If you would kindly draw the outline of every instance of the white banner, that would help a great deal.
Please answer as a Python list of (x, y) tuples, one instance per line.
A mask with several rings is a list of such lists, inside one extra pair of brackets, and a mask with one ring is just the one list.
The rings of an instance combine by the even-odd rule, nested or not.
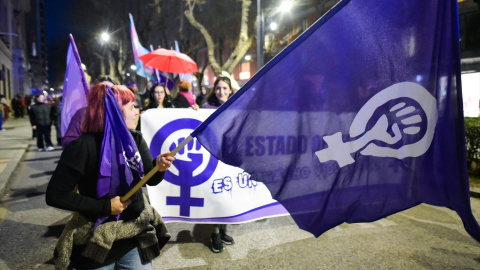
[[(218, 160), (202, 147), (195, 138), (176, 154), (176, 160), (166, 173), (164, 180), (157, 186), (147, 186), (151, 204), (158, 210), (165, 222), (176, 221), (198, 223), (241, 223), (269, 217), (285, 215), (289, 214), (279, 203), (271, 198), (271, 194), (264, 184), (250, 179), (250, 175), (239, 168), (227, 165)], [(215, 110), (209, 109), (201, 109), (197, 111), (190, 109), (151, 109), (141, 114), (141, 123), (142, 133), (153, 157), (165, 152), (171, 151)]]

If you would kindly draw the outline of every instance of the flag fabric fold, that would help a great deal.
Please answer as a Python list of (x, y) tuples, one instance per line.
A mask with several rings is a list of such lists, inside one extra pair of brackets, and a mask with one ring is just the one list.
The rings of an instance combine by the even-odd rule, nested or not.
[(134, 59), (136, 67), (136, 71), (137, 75), (147, 78), (148, 78), (153, 81), (157, 80), (156, 79), (155, 73), (153, 68), (145, 66), (139, 57), (149, 52), (147, 49), (140, 44), (138, 36), (135, 27), (132, 15), (130, 14), (129, 13), (130, 23), (130, 32), (131, 36), (132, 48), (134, 56)]
[(423, 203), (447, 207), (457, 212), (470, 236), (480, 242), (480, 229), (471, 211), (465, 149), (460, 79), (459, 44), (457, 1), (424, 1), (408, 0), (393, 3), (385, 0), (351, 0), (340, 2), (330, 11), (265, 66), (232, 97), (192, 133), (210, 153), (225, 163), (242, 168), (254, 179), (265, 183), (274, 198), (286, 208), (299, 226), (317, 236), (342, 223), (370, 222)]
[(81, 63), (80, 57), (72, 35), (69, 34), (70, 42), (67, 54), (67, 64), (64, 82), (62, 102), (61, 121), (61, 132), (63, 137), (74, 114), (80, 109), (87, 106), (87, 101), (86, 97), (88, 93), (89, 89)]
[[(105, 94), (105, 120), (104, 137), (102, 142), (100, 155), (101, 157), (98, 175), (97, 192), (97, 198), (111, 198), (124, 195), (134, 186), (139, 182), (144, 175), (143, 163), (136, 144), (125, 123), (120, 107), (113, 91), (106, 85), (107, 91)], [(108, 218), (109, 217), (103, 217), (97, 220), (95, 227)], [(135, 200), (134, 195), (130, 200)]]

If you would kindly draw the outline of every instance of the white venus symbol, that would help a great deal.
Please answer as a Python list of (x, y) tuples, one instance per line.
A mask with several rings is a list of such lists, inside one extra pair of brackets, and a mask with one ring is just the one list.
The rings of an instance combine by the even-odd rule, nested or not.
[[(322, 137), (329, 147), (315, 152), (321, 163), (331, 160), (335, 160), (341, 168), (355, 162), (351, 154), (362, 149), (359, 153), (366, 156), (389, 157), (400, 159), (408, 157), (417, 157), (423, 155), (429, 148), (433, 139), (438, 116), (436, 100), (427, 90), (417, 83), (407, 82), (401, 82), (393, 85), (379, 92), (369, 100), (360, 110), (355, 117), (350, 128), (349, 135), (352, 138), (359, 136), (360, 137), (348, 142), (343, 142), (341, 132)], [(392, 123), (391, 128), (394, 134), (392, 137), (387, 131), (389, 125), (389, 121), (386, 115), (382, 115), (371, 129), (365, 132), (366, 125), (377, 108), (390, 101), (399, 98), (411, 98), (417, 102), (426, 115), (427, 129), (424, 135), (419, 141), (410, 144), (404, 145), (397, 149), (376, 145), (373, 141), (381, 141), (389, 145), (393, 145), (401, 140), (404, 134), (412, 135), (417, 134), (421, 129), (417, 126), (407, 126), (409, 125), (421, 123), (422, 119), (419, 114), (404, 116), (416, 110), (413, 106), (407, 106), (403, 101), (390, 108), (390, 112), (394, 113), (405, 127), (401, 131), (397, 123)]]

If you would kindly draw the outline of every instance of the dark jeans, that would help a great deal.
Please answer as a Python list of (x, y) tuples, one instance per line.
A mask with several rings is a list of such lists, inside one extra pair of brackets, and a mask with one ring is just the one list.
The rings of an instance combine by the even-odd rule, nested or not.
[(46, 148), (44, 146), (44, 141), (45, 139), (46, 146), (52, 146), (53, 148), (53, 145), (51, 141), (51, 126), (49, 125), (47, 126), (37, 126), (36, 130), (37, 140), (37, 147), (40, 149)]

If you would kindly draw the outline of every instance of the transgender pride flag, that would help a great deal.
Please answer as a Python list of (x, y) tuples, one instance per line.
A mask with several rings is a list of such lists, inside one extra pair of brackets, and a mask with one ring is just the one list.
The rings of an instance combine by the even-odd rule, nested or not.
[(130, 14), (129, 13), (130, 21), (130, 28), (132, 47), (136, 67), (137, 67), (136, 71), (137, 75), (147, 78), (154, 81), (156, 80), (154, 69), (150, 67), (144, 66), (142, 61), (138, 58), (141, 56), (150, 52), (140, 44), (136, 31), (132, 15)]

